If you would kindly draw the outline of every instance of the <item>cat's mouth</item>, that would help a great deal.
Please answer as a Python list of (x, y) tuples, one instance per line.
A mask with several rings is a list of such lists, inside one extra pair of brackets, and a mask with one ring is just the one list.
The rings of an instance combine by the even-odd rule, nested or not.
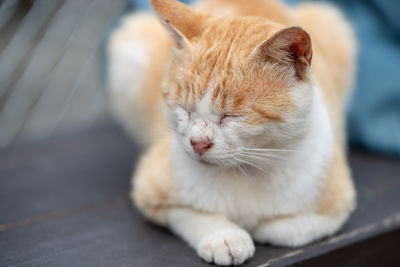
[(222, 166), (226, 166), (227, 165), (224, 161), (223, 159), (216, 157), (218, 158), (214, 158), (213, 153), (209, 153), (212, 151), (207, 151), (204, 153), (200, 153), (202, 154), (197, 153), (191, 149), (187, 149), (185, 146), (184, 152), (185, 151), (188, 157), (198, 162), (207, 166), (214, 167)]
[(217, 166), (220, 164), (218, 164), (215, 162), (214, 162), (211, 160), (203, 156), (195, 156), (195, 159), (201, 163), (207, 165), (213, 166)]
[(193, 154), (189, 156), (191, 157), (198, 162), (206, 166), (217, 168), (222, 168), (224, 169), (232, 167), (233, 165), (229, 163), (229, 162), (222, 159), (215, 159), (212, 157), (205, 155), (202, 156), (194, 155)]

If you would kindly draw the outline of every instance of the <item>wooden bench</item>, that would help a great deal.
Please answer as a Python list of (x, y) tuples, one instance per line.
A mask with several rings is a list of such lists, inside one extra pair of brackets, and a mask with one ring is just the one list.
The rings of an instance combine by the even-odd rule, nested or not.
[[(146, 222), (133, 206), (128, 196), (130, 189), (130, 178), (141, 149), (129, 140), (117, 127), (110, 125), (33, 144), (14, 146), (0, 152), (0, 266), (210, 266), (200, 260), (192, 249), (166, 230)], [(243, 266), (283, 266), (295, 264), (302, 266), (399, 266), (400, 258), (400, 160), (353, 150), (349, 155), (358, 193), (358, 207), (344, 228), (334, 236), (304, 247), (293, 249), (272, 247), (263, 245), (257, 246), (255, 257)]]

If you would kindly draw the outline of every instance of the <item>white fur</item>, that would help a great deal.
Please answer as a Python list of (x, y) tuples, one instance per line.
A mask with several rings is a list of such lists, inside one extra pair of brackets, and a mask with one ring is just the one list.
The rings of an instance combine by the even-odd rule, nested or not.
[[(332, 159), (333, 151), (333, 137), (328, 114), (318, 88), (314, 84), (308, 99), (304, 96), (305, 84), (298, 87), (293, 89), (294, 102), (299, 104), (298, 114), (291, 114), (286, 120), (295, 122), (302, 115), (302, 125), (287, 125), (287, 131), (299, 131), (299, 127), (303, 127), (304, 134), (297, 143), (292, 144), (280, 158), (275, 158), (275, 163), (261, 166), (265, 172), (249, 165), (242, 165), (242, 171), (224, 166), (224, 164), (214, 165), (213, 157), (218, 157), (226, 141), (227, 135), (240, 136), (238, 128), (233, 127), (226, 133), (222, 133), (222, 126), (216, 126), (217, 114), (213, 114), (211, 101), (207, 95), (189, 115), (182, 116), (183, 109), (179, 109), (181, 123), (177, 122), (178, 130), (173, 139), (172, 154), (175, 181), (180, 190), (180, 199), (183, 204), (195, 209), (178, 218), (173, 208), (169, 223), (173, 230), (195, 248), (203, 259), (220, 264), (236, 264), (242, 261), (242, 256), (250, 257), (249, 243), (242, 233), (244, 228), (252, 234), (256, 241), (288, 246), (302, 245), (335, 232), (346, 219), (347, 215), (341, 215), (329, 217), (317, 214), (313, 212), (318, 197), (327, 175), (327, 169)], [(188, 141), (192, 135), (212, 138), (215, 144), (204, 160), (210, 164), (199, 161), (192, 151)], [(268, 139), (268, 133), (258, 136), (262, 130), (255, 128), (246, 130), (257, 137), (252, 142), (241, 140), (243, 147), (247, 142), (256, 147)], [(242, 251), (237, 253), (238, 259), (228, 258), (230, 243), (235, 244), (234, 251)], [(272, 132), (279, 130), (267, 125), (264, 130), (271, 130), (271, 135), (278, 136)], [(198, 127), (204, 123), (207, 122), (207, 127)], [(312, 108), (302, 110), (301, 106)], [(228, 245), (222, 246), (225, 241)], [(229, 123), (240, 123), (233, 121)]]

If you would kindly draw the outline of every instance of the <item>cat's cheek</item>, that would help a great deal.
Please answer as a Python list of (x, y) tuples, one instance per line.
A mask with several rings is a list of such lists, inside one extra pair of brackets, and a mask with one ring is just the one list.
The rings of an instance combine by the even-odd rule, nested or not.
[(222, 160), (225, 158), (228, 158), (232, 156), (232, 154), (236, 149), (237, 145), (234, 139), (236, 138), (233, 138), (232, 140), (232, 136), (227, 136), (226, 134), (220, 133), (215, 136), (214, 142), (214, 146), (212, 151), (209, 152), (211, 152)]
[(222, 130), (224, 138), (229, 144), (237, 146), (240, 142), (241, 144), (241, 139), (240, 132), (241, 126), (232, 124), (225, 127)]
[(218, 153), (218, 152), (220, 149), (224, 149), (226, 141), (224, 137), (220, 135), (217, 135), (214, 139), (214, 145), (212, 153), (213, 152)]

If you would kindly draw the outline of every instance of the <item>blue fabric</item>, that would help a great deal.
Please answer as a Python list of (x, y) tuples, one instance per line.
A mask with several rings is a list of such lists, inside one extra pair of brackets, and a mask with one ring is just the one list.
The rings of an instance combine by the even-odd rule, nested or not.
[(354, 24), (359, 41), (359, 57), (356, 90), (353, 96), (349, 112), (348, 125), (350, 142), (378, 152), (400, 155), (400, 21), (397, 16), (400, 11), (400, 0), (356, 0), (346, 1), (342, 0), (337, 2), (343, 9)]
[[(359, 43), (359, 56), (356, 89), (352, 99), (348, 117), (348, 129), (350, 143), (379, 152), (400, 155), (400, 20), (399, 16), (400, 10), (400, 0), (330, 0), (342, 9), (355, 27)], [(149, 8), (149, 0), (130, 0), (135, 8)], [(301, 2), (301, 0), (287, 0), (289, 4)], [(187, 0), (181, 2), (192, 2)]]

